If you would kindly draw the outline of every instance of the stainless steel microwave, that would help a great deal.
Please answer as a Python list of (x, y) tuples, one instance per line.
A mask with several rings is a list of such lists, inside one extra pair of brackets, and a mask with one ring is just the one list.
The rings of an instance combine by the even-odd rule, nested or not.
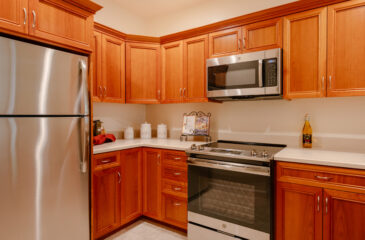
[(282, 50), (278, 48), (269, 50), (248, 53), (211, 59), (207, 60), (207, 82), (208, 88), (207, 95), (209, 99), (223, 100), (237, 100), (257, 98), (282, 98)]

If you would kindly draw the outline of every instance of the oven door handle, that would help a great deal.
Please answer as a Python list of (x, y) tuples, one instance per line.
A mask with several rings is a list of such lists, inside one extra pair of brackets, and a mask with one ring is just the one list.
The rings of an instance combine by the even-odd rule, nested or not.
[(194, 158), (189, 158), (187, 162), (188, 162), (188, 165), (193, 166), (203, 167), (216, 169), (232, 171), (251, 174), (255, 175), (270, 176), (270, 168), (268, 167), (255, 166), (251, 165), (235, 163), (224, 163), (212, 160), (205, 160)]

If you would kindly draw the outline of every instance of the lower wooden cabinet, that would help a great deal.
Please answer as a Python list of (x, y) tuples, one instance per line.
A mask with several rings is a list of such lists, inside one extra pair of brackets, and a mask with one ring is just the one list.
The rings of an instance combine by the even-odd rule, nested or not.
[(187, 228), (187, 199), (168, 194), (163, 194), (162, 199), (162, 220), (165, 222), (179, 227), (185, 229)]
[(365, 171), (346, 169), (280, 162), (278, 162), (276, 170), (277, 179), (276, 192), (276, 240), (322, 240), (359, 240), (365, 239), (365, 230), (364, 226), (365, 212)]

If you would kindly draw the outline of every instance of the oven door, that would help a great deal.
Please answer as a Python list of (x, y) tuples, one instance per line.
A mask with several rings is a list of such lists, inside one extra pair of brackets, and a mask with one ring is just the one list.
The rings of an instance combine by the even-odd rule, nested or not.
[(264, 240), (270, 239), (271, 225), (271, 188), (270, 167), (265, 167), (240, 164), (228, 165), (215, 161), (190, 158), (188, 164), (188, 219), (190, 223), (196, 224), (247, 239)]

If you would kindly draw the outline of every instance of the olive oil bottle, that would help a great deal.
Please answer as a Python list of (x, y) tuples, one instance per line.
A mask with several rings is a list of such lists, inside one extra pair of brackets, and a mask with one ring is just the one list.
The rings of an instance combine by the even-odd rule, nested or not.
[(310, 117), (307, 113), (305, 116), (305, 121), (304, 126), (302, 132), (302, 139), (303, 147), (306, 148), (312, 148), (312, 130), (311, 126), (309, 122), (310, 121)]

